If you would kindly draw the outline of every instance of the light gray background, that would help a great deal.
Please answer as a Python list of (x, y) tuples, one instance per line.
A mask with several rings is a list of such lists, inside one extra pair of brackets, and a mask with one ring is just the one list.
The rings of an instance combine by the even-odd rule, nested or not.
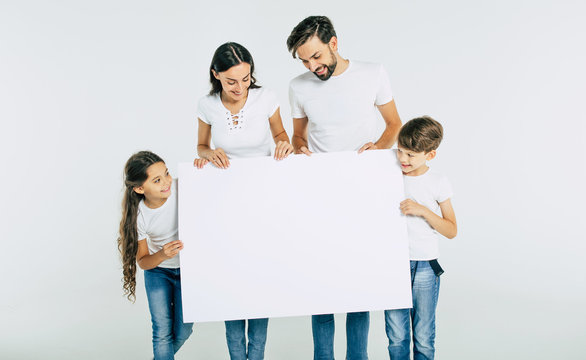
[[(223, 1), (203, 3), (188, 1), (23, 1), (0, 4), (0, 101), (2, 172), (2, 281), (0, 301), (0, 357), (4, 359), (147, 359), (151, 353), (150, 322), (140, 275), (135, 305), (122, 298), (120, 264), (116, 248), (123, 164), (132, 152), (146, 148), (161, 154), (176, 175), (176, 163), (193, 159), (196, 135), (195, 108), (197, 99), (207, 91), (207, 70), (215, 47), (228, 40), (245, 44), (255, 58), (259, 83), (277, 92), (286, 129), (292, 131), (287, 98), (288, 81), (305, 69), (286, 52), (285, 40), (294, 25), (307, 15), (328, 14), (335, 24), (343, 57), (384, 63), (388, 71), (400, 115), (404, 121), (421, 114), (431, 114), (445, 125), (445, 139), (431, 165), (449, 174), (455, 189), (454, 204), (459, 224), (458, 238), (441, 242), (444, 270), (438, 311), (437, 359), (584, 358), (586, 288), (583, 219), (586, 198), (583, 148), (586, 141), (584, 120), (586, 7), (582, 1), (385, 1), (333, 2)], [(312, 351), (310, 317), (271, 319), (266, 359), (310, 359)], [(178, 359), (226, 359), (223, 323), (199, 324)], [(386, 359), (386, 340), (381, 313), (372, 313), (369, 349), (371, 359)], [(342, 360), (345, 348), (343, 317), (337, 317), (336, 356)]]

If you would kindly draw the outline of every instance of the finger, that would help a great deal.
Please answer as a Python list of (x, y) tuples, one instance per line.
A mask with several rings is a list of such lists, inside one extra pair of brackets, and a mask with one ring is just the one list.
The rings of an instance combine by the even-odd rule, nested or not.
[(306, 147), (301, 147), (301, 149), (300, 150), (305, 154), (308, 156), (309, 156), (313, 153)]
[(224, 169), (229, 167), (229, 160), (226, 154), (222, 151), (219, 153), (219, 157)]
[(293, 149), (294, 150), (292, 145), (290, 144), (289, 143), (285, 150), (285, 153), (283, 158), (285, 158), (292, 153), (293, 153)]

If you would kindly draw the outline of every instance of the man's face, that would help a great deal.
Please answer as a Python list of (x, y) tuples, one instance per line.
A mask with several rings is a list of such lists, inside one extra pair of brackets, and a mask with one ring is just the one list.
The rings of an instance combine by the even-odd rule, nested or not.
[(335, 47), (335, 36), (326, 44), (321, 41), (317, 36), (314, 36), (297, 49), (297, 57), (301, 60), (305, 67), (314, 73), (319, 79), (324, 81), (329, 79), (332, 75), (337, 65), (337, 59), (332, 48)]

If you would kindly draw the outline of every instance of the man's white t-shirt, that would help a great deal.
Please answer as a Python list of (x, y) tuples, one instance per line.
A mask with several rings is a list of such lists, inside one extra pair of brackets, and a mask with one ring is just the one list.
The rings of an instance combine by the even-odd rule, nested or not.
[[(140, 201), (138, 208), (137, 226), (138, 232), (138, 240), (146, 239), (150, 255), (162, 249), (163, 245), (178, 239), (178, 218), (177, 195), (177, 181), (174, 180), (171, 187), (171, 195), (163, 205), (155, 209), (151, 209), (144, 204), (144, 200)], [(164, 268), (179, 268), (180, 265), (179, 254), (173, 257), (165, 260), (157, 266)]]
[(245, 104), (238, 114), (233, 114), (223, 105), (219, 93), (202, 97), (199, 102), (196, 116), (211, 127), (212, 140), (215, 147), (223, 149), (229, 158), (267, 156), (271, 155), (271, 137), (269, 119), (279, 107), (276, 97), (272, 92), (264, 88), (249, 89), (248, 96)]
[(392, 93), (387, 73), (381, 64), (354, 61), (350, 61), (347, 69), (341, 75), (331, 76), (327, 81), (322, 81), (311, 72), (307, 72), (294, 78), (290, 83), (289, 94), (292, 118), (308, 118), (308, 145), (310, 150), (314, 152), (324, 152), (357, 150), (366, 143), (377, 140), (375, 132), (379, 113), (376, 106), (383, 105), (393, 100)]
[[(423, 175), (415, 176), (403, 176), (404, 182), (405, 199), (411, 199), (426, 207), (441, 217), (440, 203), (449, 199), (453, 196), (452, 188), (447, 177), (442, 174), (434, 172), (429, 169)], [(430, 226), (423, 217), (410, 215), (406, 217), (409, 242), (410, 260), (432, 260), (439, 258), (439, 242), (440, 234)]]

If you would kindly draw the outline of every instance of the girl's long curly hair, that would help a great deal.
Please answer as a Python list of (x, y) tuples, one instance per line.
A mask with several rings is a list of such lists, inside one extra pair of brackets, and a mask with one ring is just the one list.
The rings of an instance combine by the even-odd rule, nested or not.
[(149, 151), (141, 151), (131, 156), (126, 163), (124, 171), (124, 185), (125, 189), (122, 204), (122, 216), (119, 229), (119, 236), (117, 240), (123, 266), (123, 285), (124, 293), (130, 301), (135, 301), (136, 275), (137, 266), (136, 259), (138, 248), (138, 237), (137, 224), (138, 206), (144, 195), (136, 193), (133, 188), (142, 186), (148, 178), (147, 169), (152, 165), (159, 162), (164, 162), (159, 156)]

